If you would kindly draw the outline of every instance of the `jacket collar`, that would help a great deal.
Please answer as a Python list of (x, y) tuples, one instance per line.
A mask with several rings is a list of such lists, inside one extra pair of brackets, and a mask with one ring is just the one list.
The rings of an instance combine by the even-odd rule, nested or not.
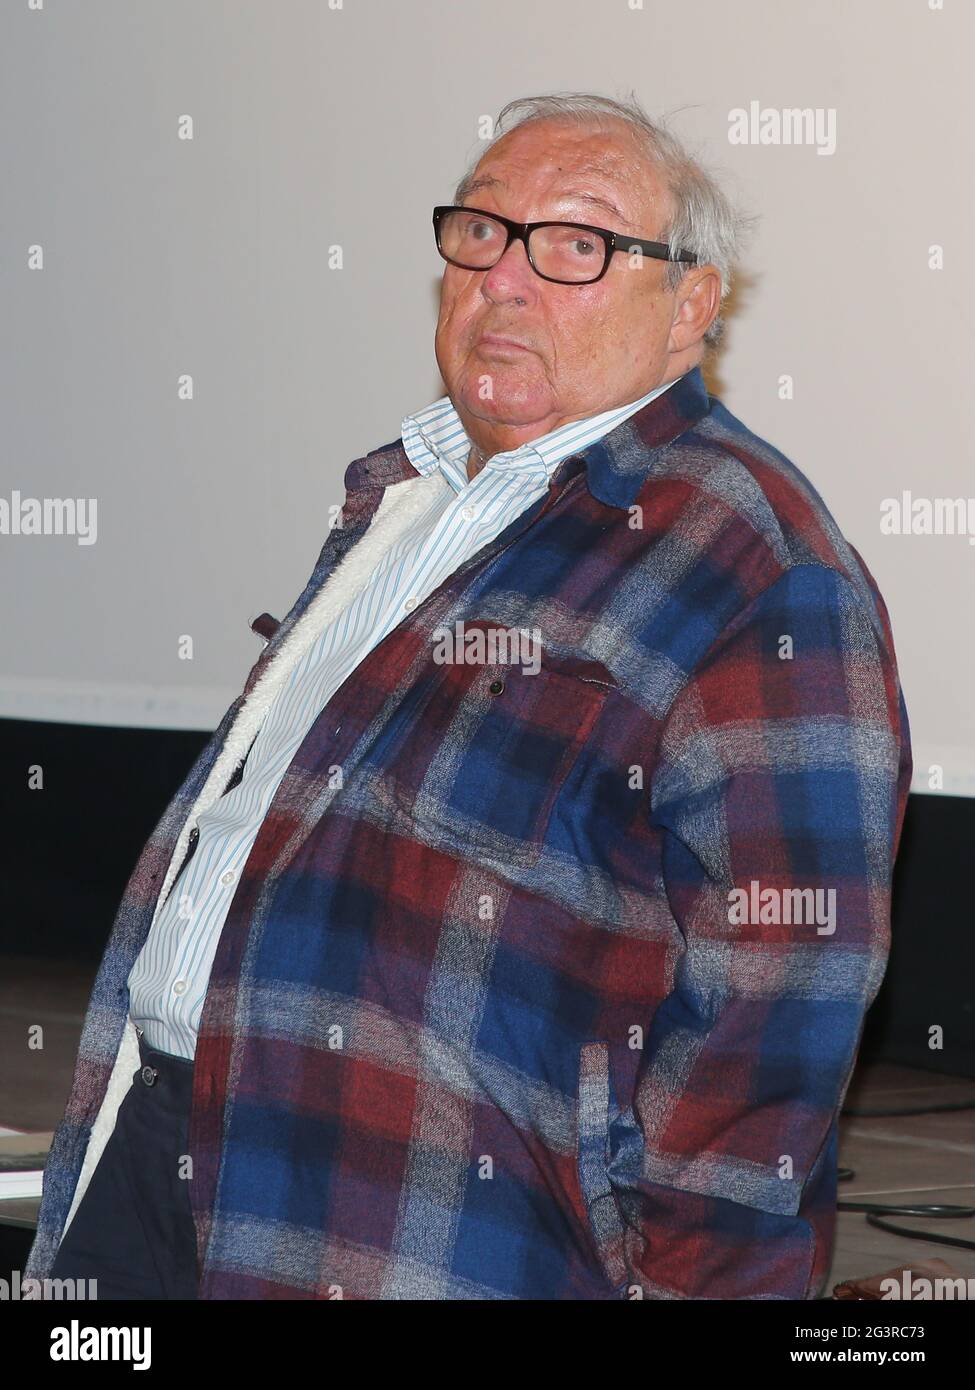
[[(585, 464), (588, 487), (593, 496), (605, 504), (624, 509), (633, 504), (654, 465), (653, 452), (664, 447), (698, 422), (711, 408), (700, 367), (695, 367), (661, 395), (648, 403), (602, 438), (563, 462), (558, 471), (575, 458)], [(366, 488), (385, 487), (420, 475), (407, 456), (400, 438), (352, 462), (346, 470), (344, 481), (347, 492), (354, 493)]]

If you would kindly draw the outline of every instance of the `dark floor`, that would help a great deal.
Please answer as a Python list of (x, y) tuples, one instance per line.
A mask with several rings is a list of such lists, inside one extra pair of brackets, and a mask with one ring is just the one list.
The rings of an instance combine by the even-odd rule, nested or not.
[[(0, 987), (0, 1126), (29, 1130), (53, 1130), (64, 1108), (93, 971), (42, 959), (6, 957)], [(910, 1117), (843, 1119), (839, 1165), (855, 1170), (854, 1180), (840, 1184), (841, 1200), (975, 1204), (975, 1110)], [(862, 1214), (840, 1212), (833, 1265), (828, 1285), (934, 1257), (947, 1261), (962, 1276), (975, 1279), (975, 1252), (919, 1242), (875, 1230)], [(847, 1099), (849, 1108), (908, 1107), (975, 1098), (975, 1081), (902, 1067), (874, 1065), (858, 1068)], [(975, 1240), (975, 1220), (940, 1221), (893, 1217), (896, 1223)], [(37, 1202), (0, 1202), (0, 1217), (32, 1217)], [(43, 1026), (43, 1049), (29, 1047), (31, 1026)]]

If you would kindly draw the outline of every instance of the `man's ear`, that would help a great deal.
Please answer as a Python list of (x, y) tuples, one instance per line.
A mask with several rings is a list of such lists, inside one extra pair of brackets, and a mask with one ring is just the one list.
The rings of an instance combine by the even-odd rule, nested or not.
[(695, 267), (686, 272), (675, 292), (675, 309), (668, 346), (669, 352), (679, 352), (691, 347), (700, 340), (720, 311), (721, 299), (721, 274), (713, 264)]

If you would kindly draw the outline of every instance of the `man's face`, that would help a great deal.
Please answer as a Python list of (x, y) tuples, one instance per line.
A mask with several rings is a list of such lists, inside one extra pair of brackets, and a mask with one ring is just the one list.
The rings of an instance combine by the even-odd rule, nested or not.
[[(482, 272), (444, 264), (436, 342), (436, 357), (447, 390), (470, 436), (489, 450), (514, 447), (563, 423), (629, 402), (682, 373), (692, 363), (678, 359), (671, 337), (676, 297), (664, 287), (667, 262), (646, 258), (635, 270), (626, 251), (614, 253), (604, 277), (592, 284), (566, 285), (542, 280), (529, 265), (524, 244), (515, 240), (495, 267)], [(520, 221), (546, 220), (579, 221), (647, 239), (658, 239), (669, 210), (664, 186), (623, 125), (604, 132), (565, 122), (532, 121), (502, 137), (480, 161), (465, 204)], [(513, 338), (520, 346), (488, 341), (488, 335)]]

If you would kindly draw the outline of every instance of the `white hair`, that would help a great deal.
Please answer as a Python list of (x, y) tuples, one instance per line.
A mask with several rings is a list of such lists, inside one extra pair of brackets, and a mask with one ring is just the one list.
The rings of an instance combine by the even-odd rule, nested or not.
[[(730, 291), (733, 268), (740, 253), (744, 232), (752, 220), (735, 209), (712, 175), (686, 149), (674, 135), (650, 119), (633, 95), (625, 102), (587, 93), (557, 93), (516, 99), (505, 104), (495, 123), (495, 135), (486, 147), (481, 149), (455, 189), (454, 202), (463, 203), (480, 159), (501, 136), (530, 121), (556, 119), (604, 129), (611, 122), (623, 122), (636, 137), (648, 160), (661, 172), (672, 203), (670, 217), (656, 239), (667, 242), (672, 254), (682, 249), (696, 255), (699, 264), (713, 264), (720, 273), (722, 303)], [(687, 262), (667, 262), (665, 284), (675, 290), (689, 269)], [(704, 341), (713, 346), (721, 337), (724, 325), (720, 313), (705, 332)]]

